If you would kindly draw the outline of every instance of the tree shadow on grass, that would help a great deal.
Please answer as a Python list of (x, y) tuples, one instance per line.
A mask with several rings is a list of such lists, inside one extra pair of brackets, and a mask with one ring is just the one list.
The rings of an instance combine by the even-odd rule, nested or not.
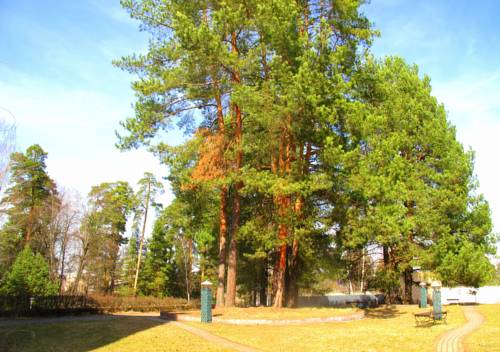
[(102, 347), (139, 332), (153, 328), (164, 323), (158, 319), (153, 319), (149, 316), (95, 316), (95, 318), (74, 319), (60, 318), (60, 322), (57, 318), (47, 319), (33, 319), (13, 320), (9, 322), (3, 321), (0, 327), (0, 352), (31, 352), (40, 351), (61, 352), (65, 351), (80, 352), (90, 351)]
[(432, 321), (427, 321), (425, 322), (421, 322), (417, 324), (416, 322), (415, 328), (427, 328), (427, 329), (432, 327), (436, 325), (436, 323)]
[(387, 305), (382, 307), (371, 309), (365, 309), (365, 317), (367, 318), (378, 319), (388, 319), (397, 317), (406, 313), (402, 312), (396, 308), (396, 306), (391, 305)]

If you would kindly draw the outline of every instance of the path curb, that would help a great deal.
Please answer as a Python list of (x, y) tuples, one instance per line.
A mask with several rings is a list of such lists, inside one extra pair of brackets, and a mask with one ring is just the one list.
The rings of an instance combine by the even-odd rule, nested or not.
[[(317, 318), (293, 319), (283, 319), (279, 320), (263, 319), (226, 319), (215, 317), (211, 318), (213, 322), (234, 325), (289, 325), (306, 324), (321, 323), (342, 322), (346, 322), (360, 320), (366, 316), (363, 310), (361, 312), (349, 315)], [(159, 318), (169, 321), (200, 322), (200, 317), (191, 316), (180, 313), (174, 313), (162, 311)]]

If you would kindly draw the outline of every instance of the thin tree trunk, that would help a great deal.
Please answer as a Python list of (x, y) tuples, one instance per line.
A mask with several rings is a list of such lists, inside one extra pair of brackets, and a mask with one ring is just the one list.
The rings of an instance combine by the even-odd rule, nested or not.
[(82, 276), (85, 264), (85, 262), (88, 250), (88, 243), (84, 243), (83, 246), (82, 250), (82, 254), (80, 258), (78, 269), (74, 284), (72, 290), (73, 294), (74, 293), (78, 291), (79, 284)]
[(187, 302), (189, 305), (190, 301), (190, 291), (191, 285), (190, 274), (192, 269), (191, 266), (192, 241), (190, 238), (187, 243), (187, 251), (183, 243), (184, 260), (185, 282), (186, 294)]
[(361, 269), (360, 287), (360, 292), (364, 292), (364, 285), (365, 267), (365, 250), (363, 246), (362, 251)]
[(65, 265), (65, 259), (67, 247), (68, 238), (69, 234), (69, 224), (66, 228), (61, 245), (61, 254), (60, 258), (61, 264), (61, 269), (59, 277), (60, 277), (59, 288), (60, 295), (62, 292), (63, 287), (62, 287), (64, 275)]
[(108, 289), (107, 290), (109, 294), (113, 294), (114, 292), (115, 287), (116, 275), (118, 263), (119, 249), (119, 245), (115, 243), (116, 248), (114, 251), (112, 259), (112, 264), (110, 272), (110, 284)]
[(29, 244), (31, 240), (32, 226), (33, 211), (33, 207), (29, 210), (28, 221), (27, 227), (25, 241), (25, 245), (27, 245)]
[(406, 304), (412, 304), (412, 288), (413, 284), (412, 271), (411, 267), (404, 270), (404, 283), (405, 287), (404, 302)]
[(134, 280), (133, 293), (135, 297), (137, 293), (137, 286), (140, 268), (142, 253), (144, 238), (145, 237), (146, 225), (148, 213), (150, 199), (151, 185), (151, 181), (149, 181), (148, 184), (148, 188), (146, 198), (145, 211), (143, 224), (141, 236), (140, 241), (139, 250), (138, 254)]
[(267, 299), (268, 279), (268, 258), (264, 259), (264, 264), (262, 274), (260, 277), (260, 284), (259, 297), (260, 305), (262, 306), (266, 306), (267, 304)]
[(390, 258), (389, 254), (389, 250), (388, 246), (384, 245), (383, 248), (383, 258), (384, 266), (387, 267), (389, 266)]

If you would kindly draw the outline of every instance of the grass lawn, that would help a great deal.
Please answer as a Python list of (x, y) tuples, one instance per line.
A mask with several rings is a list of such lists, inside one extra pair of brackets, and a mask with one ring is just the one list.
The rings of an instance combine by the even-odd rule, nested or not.
[[(339, 316), (344, 315), (349, 315), (360, 311), (355, 308), (283, 308), (279, 309), (270, 307), (250, 307), (248, 308), (217, 308), (213, 309), (212, 313), (214, 317), (218, 317), (224, 319), (268, 319), (272, 320), (289, 319), (296, 319), (315, 318)], [(190, 315), (200, 316), (200, 310), (185, 312)]]
[(413, 313), (420, 310), (415, 306), (393, 306), (368, 310), (366, 319), (344, 323), (331, 323), (287, 326), (237, 326), (215, 323), (211, 324), (189, 323), (220, 336), (266, 351), (340, 351), (344, 352), (353, 351), (379, 352), (384, 351), (412, 351), (419, 352), (435, 350), (436, 341), (443, 332), (457, 327), (465, 323), (465, 319), (460, 307), (452, 306), (445, 308), (449, 311), (447, 324), (439, 324), (423, 327), (416, 327)]
[(465, 340), (465, 344), (467, 351), (480, 352), (485, 352), (500, 351), (500, 305), (497, 304), (493, 305), (484, 305), (476, 306), (477, 311), (484, 315), (486, 319), (484, 323), (478, 330), (474, 332)]
[(190, 333), (171, 325), (160, 325), (156, 322), (140, 317), (120, 318), (103, 321), (78, 321), (52, 324), (34, 325), (25, 325), (6, 328), (0, 328), (0, 351), (5, 352), (61, 352), (65, 351), (72, 352), (95, 351), (104, 352), (130, 352), (199, 351), (224, 351), (224, 350)]
[[(392, 306), (368, 310), (366, 319), (344, 323), (331, 323), (278, 326), (239, 326), (216, 323), (209, 324), (193, 323), (189, 324), (239, 343), (251, 346), (264, 351), (364, 351), (368, 352), (397, 351), (434, 351), (437, 338), (445, 331), (464, 324), (465, 320), (460, 307), (456, 306), (449, 307), (448, 324), (440, 324), (424, 327), (416, 327), (412, 313), (420, 310), (415, 306)], [(224, 351), (223, 349), (171, 324), (162, 324), (137, 315), (137, 317), (117, 318), (111, 320), (60, 322), (52, 324), (33, 324), (0, 328), (0, 352), (28, 352), (41, 351), (57, 352), (68, 351), (75, 352), (94, 351), (139, 352), (187, 351)], [(303, 309), (279, 311), (252, 308), (252, 309), (233, 309), (225, 310), (228, 316), (236, 318), (301, 318), (310, 317), (310, 313), (316, 313), (316, 316), (330, 316), (336, 314), (346, 314), (350, 309)], [(496, 306), (497, 312), (492, 311), (491, 316), (500, 315), (500, 306)], [(485, 346), (483, 351), (492, 351), (491, 346)], [(487, 332), (493, 335), (498, 329)], [(492, 320), (492, 329), (496, 323)]]

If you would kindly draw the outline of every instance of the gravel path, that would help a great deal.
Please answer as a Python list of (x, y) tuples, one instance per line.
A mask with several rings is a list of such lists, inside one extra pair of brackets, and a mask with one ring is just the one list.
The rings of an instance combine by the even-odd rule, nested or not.
[(464, 306), (463, 309), (466, 318), (468, 322), (465, 325), (451, 331), (446, 332), (438, 341), (437, 350), (439, 352), (464, 352), (463, 342), (463, 338), (470, 333), (478, 328), (484, 321), (484, 317), (472, 306)]

